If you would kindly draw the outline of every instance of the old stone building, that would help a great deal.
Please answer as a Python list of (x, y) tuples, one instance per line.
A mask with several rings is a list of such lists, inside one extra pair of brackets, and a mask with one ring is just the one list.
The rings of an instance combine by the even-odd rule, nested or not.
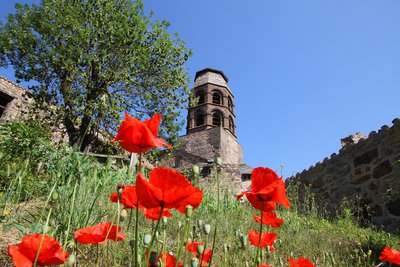
[[(300, 173), (286, 180), (288, 184), (297, 182), (308, 187), (318, 200), (322, 208), (334, 213), (341, 209), (344, 202), (353, 203), (352, 207), (358, 209), (358, 215), (365, 221), (388, 230), (400, 229), (400, 119), (394, 119), (391, 127), (385, 125), (377, 132), (371, 132), (367, 137), (359, 133), (341, 139), (342, 147), (339, 153), (335, 153)], [(304, 195), (304, 191), (299, 191), (300, 198)]]
[(222, 174), (225, 185), (233, 189), (242, 190), (243, 180), (249, 180), (250, 174), (252, 169), (247, 165), (243, 163), (243, 154), (241, 145), (238, 142), (236, 135), (236, 120), (234, 100), (234, 96), (228, 85), (228, 79), (224, 73), (218, 70), (208, 68), (197, 72), (194, 81), (194, 87), (192, 91), (192, 96), (188, 110), (187, 121), (186, 135), (179, 137), (178, 148), (174, 152), (173, 158), (168, 161), (161, 163), (175, 168), (179, 171), (189, 170), (194, 165), (198, 165), (201, 170), (201, 177), (208, 178), (215, 167), (215, 157), (221, 157), (223, 162), (222, 167)]
[(12, 82), (5, 78), (0, 76), (0, 121), (14, 121), (26, 116), (28, 111), (25, 107), (32, 103), (33, 101), (32, 93), (24, 88)]

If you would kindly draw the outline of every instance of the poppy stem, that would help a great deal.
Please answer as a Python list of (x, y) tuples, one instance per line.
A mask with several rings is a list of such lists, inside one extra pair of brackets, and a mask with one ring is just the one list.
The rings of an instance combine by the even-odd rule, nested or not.
[(148, 266), (149, 261), (152, 247), (155, 239), (156, 238), (156, 234), (161, 220), (162, 214), (164, 207), (164, 203), (162, 203), (160, 207), (160, 211), (156, 225), (152, 236), (151, 241), (147, 249), (147, 250), (149, 253), (149, 257), (146, 259), (145, 264), (144, 266)]
[[(138, 226), (139, 208), (139, 199), (137, 198), (136, 208), (136, 212), (135, 217), (136, 217), (135, 226), (135, 266), (138, 266)], [(141, 170), (142, 158), (142, 154), (140, 150), (139, 155), (138, 166), (137, 175)]]
[(50, 217), (50, 216), (52, 212), (52, 208), (50, 208), (49, 212), (47, 217), (45, 226), (43, 228), (42, 235), (38, 249), (37, 253), (36, 254), (34, 262), (33, 267), (36, 267), (40, 252), (41, 248), (42, 247), (45, 235), (45, 231), (47, 230)]
[[(186, 218), (186, 222), (184, 231), (184, 235), (181, 242), (184, 244), (180, 244), (178, 241), (179, 246), (176, 258), (176, 262), (174, 267), (177, 267), (179, 262), (180, 255), (182, 250), (182, 247), (186, 245), (185, 244), (187, 244), (187, 236), (189, 231), (190, 219), (188, 218)], [(184, 263), (186, 254), (186, 250), (185, 249), (182, 262)]]
[(261, 242), (262, 235), (263, 221), (263, 216), (264, 214), (263, 209), (264, 205), (264, 201), (262, 201), (261, 212), (261, 217), (259, 233), (258, 246), (256, 255), (255, 260), (255, 266), (259, 265), (258, 264), (257, 262), (259, 257), (261, 262), (262, 253), (260, 256), (261, 250), (260, 246)]
[(208, 265), (208, 267), (211, 267), (212, 260), (213, 258), (215, 243), (217, 233), (218, 223), (219, 220), (218, 220), (220, 205), (220, 167), (218, 164), (216, 170), (217, 170), (216, 174), (217, 182), (217, 207), (215, 217), (215, 225), (214, 229), (212, 245), (212, 249), (211, 249), (213, 253), (211, 255)]

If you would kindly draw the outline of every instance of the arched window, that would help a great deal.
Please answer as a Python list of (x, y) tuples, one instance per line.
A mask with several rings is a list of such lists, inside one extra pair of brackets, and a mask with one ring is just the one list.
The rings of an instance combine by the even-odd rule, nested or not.
[(223, 114), (219, 111), (214, 111), (212, 114), (212, 125), (219, 126), (223, 126)]
[(195, 96), (198, 100), (198, 103), (196, 104), (201, 104), (205, 103), (205, 96), (204, 91), (197, 91), (195, 95)]
[(235, 129), (235, 128), (233, 119), (230, 115), (229, 118), (229, 129), (233, 134)]
[(214, 91), (212, 95), (212, 102), (213, 104), (217, 104), (222, 105), (223, 103), (223, 99), (222, 94), (218, 91)]
[(228, 108), (232, 113), (233, 111), (233, 102), (231, 97), (229, 95), (228, 98)]
[(200, 111), (196, 113), (194, 117), (195, 123), (195, 127), (200, 126), (205, 124), (205, 113), (202, 111)]

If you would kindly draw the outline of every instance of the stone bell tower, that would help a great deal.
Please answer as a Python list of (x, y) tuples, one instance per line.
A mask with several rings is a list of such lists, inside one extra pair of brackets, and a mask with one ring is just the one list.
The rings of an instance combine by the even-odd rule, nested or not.
[(222, 158), (221, 170), (223, 179), (229, 188), (242, 188), (243, 184), (249, 181), (251, 171), (251, 167), (243, 163), (243, 154), (242, 147), (238, 142), (236, 132), (236, 119), (235, 112), (234, 97), (228, 85), (228, 78), (222, 71), (207, 68), (197, 72), (194, 79), (194, 85), (190, 102), (190, 106), (188, 110), (187, 121), (186, 135), (179, 137), (177, 147), (173, 153), (173, 158), (170, 157), (167, 164), (163, 164), (182, 172), (190, 172), (193, 165), (199, 166), (200, 170), (200, 175), (205, 178), (209, 177), (216, 165), (215, 161), (216, 157)]
[(194, 86), (187, 119), (187, 134), (189, 134), (217, 127), (220, 127), (228, 131), (236, 138), (236, 132), (234, 106), (234, 97), (228, 86), (228, 79), (222, 71), (206, 68), (196, 73)]

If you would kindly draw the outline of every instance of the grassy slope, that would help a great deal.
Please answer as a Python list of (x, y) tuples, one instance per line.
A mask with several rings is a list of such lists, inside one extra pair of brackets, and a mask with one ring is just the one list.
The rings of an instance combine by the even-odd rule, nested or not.
[[(116, 221), (116, 204), (110, 202), (109, 197), (118, 183), (130, 184), (134, 182), (134, 174), (124, 168), (117, 169), (110, 164), (102, 165), (72, 151), (57, 152), (40, 165), (39, 171), (36, 164), (33, 169), (27, 161), (8, 166), (8, 171), (0, 174), (12, 180), (11, 187), (3, 188), (1, 206), (7, 215), (1, 218), (1, 246), (0, 266), (12, 265), (6, 253), (6, 244), (19, 242), (24, 233), (41, 230), (51, 209), (49, 224), (50, 228), (49, 233), (62, 243), (70, 252), (77, 251), (81, 266), (88, 266), (96, 264), (97, 253), (99, 253), (99, 264), (103, 266), (121, 265), (126, 267), (131, 259), (131, 251), (128, 242), (110, 243), (98, 246), (76, 246), (73, 239), (74, 230), (104, 221)], [(332, 221), (325, 220), (313, 206), (302, 215), (296, 214), (298, 200), (291, 198), (293, 204), (290, 210), (279, 209), (278, 215), (285, 219), (283, 226), (275, 232), (279, 235), (275, 244), (276, 251), (268, 254), (268, 263), (272, 266), (288, 266), (287, 257), (305, 257), (313, 261), (318, 266), (373, 266), (379, 263), (377, 259), (381, 250), (387, 245), (400, 249), (400, 237), (372, 229), (358, 227), (349, 210), (345, 210), (344, 215), (339, 219)], [(240, 234), (246, 236), (249, 229), (259, 230), (252, 218), (255, 211), (248, 203), (238, 203), (234, 196), (223, 192), (220, 213), (217, 217), (213, 214), (217, 205), (214, 195), (206, 190), (202, 205), (194, 213), (192, 224), (196, 226), (196, 221), (200, 219), (205, 223), (209, 223), (214, 227), (217, 218), (219, 226), (216, 241), (215, 257), (213, 263), (217, 266), (245, 266), (245, 262), (252, 263), (256, 249), (248, 244), (243, 248), (240, 244)], [(182, 227), (178, 228), (178, 221), (185, 222), (185, 216), (175, 212), (166, 227), (167, 239), (167, 250), (176, 253), (176, 244), (181, 238)], [(193, 240), (207, 242), (207, 247), (211, 247), (212, 237), (203, 233), (199, 227), (195, 227), (191, 233)], [(145, 220), (141, 215), (139, 230), (141, 237), (145, 234), (150, 234), (154, 224)], [(39, 189), (25, 186), (28, 180), (39, 179), (38, 183), (45, 184)], [(59, 193), (57, 200), (52, 201), (49, 195), (51, 191)], [(133, 227), (127, 230), (127, 240), (133, 239)], [(126, 220), (122, 225), (126, 230), (128, 224)], [(164, 239), (161, 233), (160, 240)], [(143, 244), (139, 247), (143, 250)]]

